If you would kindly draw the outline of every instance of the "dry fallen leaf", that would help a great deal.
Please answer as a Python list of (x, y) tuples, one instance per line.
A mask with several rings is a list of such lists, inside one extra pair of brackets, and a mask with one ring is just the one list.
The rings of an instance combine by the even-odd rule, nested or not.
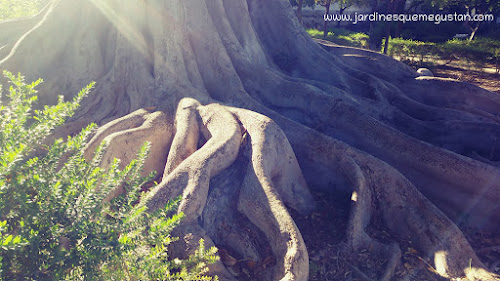
[(219, 251), (218, 252), (221, 259), (221, 260), (225, 266), (230, 267), (234, 266), (237, 262), (237, 260), (229, 254), (227, 250), (223, 249), (219, 249)]
[(273, 256), (269, 256), (265, 258), (262, 262), (263, 269), (264, 268), (265, 268), (273, 266), (276, 264), (276, 261), (274, 257)]

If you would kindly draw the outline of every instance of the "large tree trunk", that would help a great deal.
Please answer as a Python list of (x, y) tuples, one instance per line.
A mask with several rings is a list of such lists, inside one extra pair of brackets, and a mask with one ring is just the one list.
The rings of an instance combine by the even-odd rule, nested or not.
[[(288, 0), (156, 0), (53, 0), (51, 6), (33, 19), (0, 24), (0, 68), (23, 73), (30, 79), (41, 77), (47, 79), (41, 90), (43, 103), (55, 102), (58, 93), (73, 93), (92, 80), (98, 81), (94, 94), (85, 101), (79, 114), (54, 135), (72, 134), (91, 121), (102, 125), (87, 148), (86, 155), (90, 158), (96, 146), (103, 140), (109, 143), (103, 162), (113, 157), (130, 160), (144, 141), (152, 141), (152, 152), (146, 165), (146, 171), (157, 170), (161, 176), (160, 184), (150, 191), (148, 207), (154, 210), (179, 195), (183, 196), (179, 211), (185, 212), (185, 219), (178, 230), (188, 247), (202, 237), (210, 244), (216, 244), (244, 260), (252, 260), (260, 266), (255, 280), (307, 280), (309, 268), (308, 250), (301, 233), (290, 213), (292, 209), (307, 215), (315, 206), (309, 188), (340, 194), (339, 190), (353, 194), (341, 250), (358, 269), (355, 256), (367, 252), (375, 258), (389, 261), (378, 269), (376, 280), (389, 280), (401, 267), (401, 255), (410, 244), (424, 259), (429, 258), (438, 275), (449, 278), (465, 276), (478, 280), (492, 280), (496, 278), (479, 258), (459, 228), (498, 233), (500, 186), (500, 96), (466, 83), (429, 77), (417, 77), (416, 72), (385, 56), (357, 49), (319, 45), (310, 39), (297, 20)], [(224, 280), (239, 279), (217, 263), (210, 269)], [(382, 240), (373, 235), (374, 229), (388, 233), (389, 238)], [(269, 255), (277, 261), (270, 267)]]

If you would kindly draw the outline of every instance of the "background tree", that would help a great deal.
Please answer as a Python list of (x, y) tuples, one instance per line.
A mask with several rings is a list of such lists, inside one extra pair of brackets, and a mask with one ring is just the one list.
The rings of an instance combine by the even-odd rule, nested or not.
[[(493, 280), (497, 278), (479, 258), (459, 227), (498, 233), (499, 207), (500, 149), (499, 96), (472, 85), (437, 78), (421, 77), (404, 65), (382, 55), (356, 49), (317, 45), (303, 30), (287, 0), (229, 0), (119, 1), (53, 0), (48, 8), (33, 19), (0, 23), (0, 68), (24, 72), (29, 77), (55, 77), (41, 88), (47, 93), (72, 92), (93, 79), (98, 83), (93, 98), (84, 100), (80, 111), (65, 126), (54, 132), (53, 136), (77, 132), (89, 122), (101, 124), (86, 152), (88, 158), (103, 139), (110, 143), (103, 156), (103, 167), (116, 155), (126, 164), (133, 150), (146, 141), (151, 142), (151, 153), (145, 164), (146, 171), (159, 171), (158, 185), (149, 192), (148, 210), (153, 211), (174, 197), (183, 196), (178, 210), (186, 214), (178, 230), (186, 249), (193, 249), (199, 238), (204, 238), (207, 246), (218, 245), (231, 250), (233, 254), (256, 266), (254, 280), (307, 280), (309, 268), (309, 254), (301, 232), (290, 213), (308, 214), (315, 206), (309, 189), (328, 191), (351, 202), (339, 250), (355, 266), (360, 267), (358, 253), (387, 261), (376, 273), (375, 279), (388, 280), (403, 267), (400, 263), (403, 250), (411, 246), (424, 260), (429, 259), (438, 274), (450, 278), (467, 275), (472, 280)], [(224, 280), (237, 279), (220, 263), (210, 268)], [(41, 101), (48, 103), (56, 102), (57, 96), (48, 94)], [(382, 240), (379, 233), (388, 233)], [(277, 261), (270, 267), (269, 259)]]
[[(452, 13), (476, 15), (483, 14), (490, 14), (495, 15), (500, 12), (500, 2), (492, 0), (417, 0), (411, 2), (409, 9), (414, 11), (421, 10), (431, 13)], [(468, 20), (463, 23), (464, 25), (470, 33), (469, 37), (469, 41), (473, 40), (479, 28), (485, 22), (477, 21), (470, 21)]]
[(325, 19), (323, 28), (324, 36), (323, 34), (324, 39), (326, 39), (328, 35), (328, 20), (327, 22), (326, 17), (330, 14), (331, 0), (325, 0), (325, 5), (324, 3), (325, 9)]
[[(500, 10), (500, 2), (492, 0), (467, 0), (465, 1), (458, 1), (452, 4), (456, 5), (460, 5), (464, 7), (467, 14), (475, 15), (484, 14), (497, 14)], [(470, 32), (469, 41), (472, 41), (475, 37), (477, 31), (482, 23), (481, 21), (471, 21), (467, 20), (464, 24), (469, 28)]]
[(299, 21), (302, 25), (302, 9), (304, 4), (304, 2), (306, 6), (313, 7), (315, 3), (314, 0), (304, 0), (306, 1), (302, 0), (290, 0), (291, 5), (293, 6), (297, 6), (297, 16), (299, 20)]
[[(335, 1), (334, 4), (337, 4), (339, 8), (339, 13), (340, 15), (344, 14), (345, 10), (352, 6), (359, 4), (360, 3), (353, 0), (337, 0), (339, 1)], [(340, 21), (337, 22), (337, 27), (341, 26), (340, 25)]]
[[(338, 12), (339, 15), (343, 15), (346, 9), (347, 9), (352, 6), (356, 5), (360, 3), (359, 1), (351, 0), (339, 0), (335, 1), (319, 0), (315, 0), (316, 4), (321, 5), (325, 7), (326, 10), (328, 6), (328, 11), (324, 15), (328, 15), (330, 11), (330, 6), (333, 4), (337, 4), (339, 9)], [(337, 21), (336, 26), (339, 27), (341, 22), (342, 21)]]

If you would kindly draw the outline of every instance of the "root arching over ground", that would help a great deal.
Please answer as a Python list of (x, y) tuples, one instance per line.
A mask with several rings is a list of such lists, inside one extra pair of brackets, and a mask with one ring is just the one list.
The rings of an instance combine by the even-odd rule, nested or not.
[[(202, 238), (221, 249), (222, 262), (211, 267), (211, 273), (219, 275), (222, 280), (246, 280), (249, 269), (254, 280), (308, 280), (310, 264), (308, 247), (292, 216), (307, 216), (316, 207), (311, 191), (349, 194), (351, 200), (348, 219), (339, 249), (355, 268), (361, 268), (352, 257), (362, 252), (385, 261), (375, 272), (376, 280), (393, 280), (402, 267), (401, 259), (409, 244), (442, 278), (455, 279), (467, 276), (470, 280), (497, 280), (493, 262), (481, 260), (463, 233), (464, 228), (498, 233), (500, 216), (500, 96), (469, 84), (431, 77), (418, 77), (416, 72), (386, 56), (358, 49), (321, 45), (311, 40), (299, 24), (287, 0), (171, 0), (132, 0), (124, 4), (117, 0), (52, 0), (47, 8), (34, 18), (1, 23), (0, 47), (0, 68), (24, 73), (30, 79), (44, 77), (47, 81), (41, 89), (43, 102), (54, 102), (58, 93), (73, 93), (91, 80), (98, 81), (95, 93), (85, 101), (77, 116), (55, 132), (54, 136), (70, 135), (92, 121), (102, 125), (86, 148), (85, 155), (89, 160), (100, 142), (108, 143), (101, 165), (106, 166), (115, 156), (125, 164), (132, 159), (142, 143), (151, 142), (151, 153), (146, 163), (146, 172), (157, 171), (160, 183), (150, 190), (147, 206), (152, 210), (163, 206), (169, 200), (182, 195), (179, 211), (186, 215), (177, 232), (188, 251)], [(388, 232), (388, 239), (378, 239), (373, 229)], [(223, 258), (229, 252), (239, 260), (230, 262)], [(117, 189), (108, 199), (124, 191)]]

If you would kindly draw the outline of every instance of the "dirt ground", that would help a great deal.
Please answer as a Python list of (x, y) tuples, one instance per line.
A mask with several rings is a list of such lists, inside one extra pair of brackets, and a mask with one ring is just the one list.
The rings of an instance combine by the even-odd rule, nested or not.
[[(324, 281), (333, 280), (360, 281), (379, 280), (387, 262), (384, 257), (374, 257), (367, 252), (353, 253), (344, 250), (343, 242), (349, 214), (350, 194), (338, 193), (330, 194), (314, 192), (318, 210), (308, 217), (301, 217), (295, 214), (294, 219), (302, 234), (309, 252), (310, 264), (310, 281)], [(458, 62), (449, 64), (437, 64), (432, 70), (436, 77), (450, 78), (474, 84), (493, 92), (500, 94), (500, 76), (492, 67), (483, 71), (464, 66)], [(402, 247), (402, 256), (401, 261), (392, 280), (417, 281), (441, 281), (450, 279), (440, 277), (433, 267), (433, 262), (428, 258), (422, 257), (418, 251), (412, 248), (412, 244), (408, 243)], [(500, 237), (496, 234), (467, 229), (462, 229), (465, 235), (485, 265), (493, 272), (500, 274)], [(369, 234), (382, 242), (389, 243), (394, 240), (389, 233), (383, 232), (374, 233), (367, 230)], [(363, 268), (354, 267), (354, 264), (364, 264)], [(467, 279), (458, 279), (452, 281), (463, 281)]]
[(482, 70), (476, 70), (453, 65), (437, 65), (434, 70), (434, 75), (438, 77), (450, 78), (474, 84), (493, 92), (500, 94), (500, 74), (496, 73), (493, 68), (487, 69), (490, 71)]
[[(310, 281), (335, 281), (339, 280), (352, 281), (378, 281), (387, 261), (384, 257), (374, 257), (366, 250), (359, 253), (353, 253), (345, 250), (344, 238), (349, 214), (350, 194), (342, 193), (336, 193), (332, 194), (317, 192), (314, 195), (317, 205), (317, 210), (307, 217), (300, 216), (291, 211), (293, 218), (301, 232), (309, 252), (310, 264)], [(462, 62), (458, 61), (446, 64), (441, 62), (434, 64), (432, 71), (436, 77), (450, 78), (474, 84), (493, 92), (500, 94), (500, 75), (491, 67), (483, 71), (467, 66)], [(428, 258), (422, 256), (409, 242), (401, 247), (402, 258), (391, 281), (438, 281), (451, 280), (439, 276), (433, 266), (433, 262)], [(461, 228), (465, 235), (486, 267), (491, 271), (500, 274), (500, 238), (497, 233), (490, 233)], [(368, 234), (382, 242), (389, 243), (395, 240), (388, 232), (374, 232), (367, 229)], [(465, 281), (465, 278), (450, 281)], [(364, 264), (359, 268), (353, 264)], [(378, 225), (375, 229), (381, 229)]]
[[(335, 281), (339, 280), (356, 281), (380, 280), (380, 275), (384, 271), (387, 261), (386, 257), (375, 257), (366, 250), (357, 253), (353, 253), (346, 249), (343, 240), (349, 214), (350, 194), (344, 193), (327, 194), (318, 192), (314, 194), (317, 204), (317, 210), (308, 217), (293, 216), (302, 234), (309, 252), (310, 264), (310, 281)], [(436, 275), (429, 259), (422, 258), (416, 250), (408, 243), (402, 251), (403, 253), (401, 261), (392, 280), (423, 281), (442, 281), (447, 280)], [(382, 242), (389, 243), (393, 240), (390, 234), (382, 231), (376, 233), (367, 229), (368, 233)], [(362, 264), (364, 267), (357, 267), (353, 264)]]
[[(374, 281), (379, 280), (387, 262), (386, 257), (374, 257), (368, 250), (355, 253), (345, 250), (343, 241), (349, 213), (350, 194), (337, 192), (333, 194), (315, 192), (313, 194), (317, 203), (317, 210), (307, 217), (292, 213), (294, 219), (302, 234), (309, 252), (310, 264), (310, 281), (335, 281), (339, 280), (352, 281)], [(433, 262), (428, 258), (422, 257), (418, 251), (412, 247), (410, 241), (402, 246), (402, 257), (399, 265), (396, 270), (395, 274), (391, 280), (396, 281), (439, 281), (450, 280), (439, 276), (433, 267)], [(465, 229), (464, 233), (486, 266), (495, 272), (500, 273), (500, 237), (492, 233), (475, 232)], [(393, 239), (389, 233), (383, 231), (373, 232), (368, 228), (367, 232), (381, 242), (389, 244)], [(357, 267), (353, 264), (363, 264), (363, 267)], [(379, 225), (373, 229), (380, 229)], [(452, 281), (466, 281), (457, 279)]]
[[(343, 240), (349, 214), (350, 194), (335, 193), (337, 194), (314, 193), (317, 204), (317, 211), (310, 216), (305, 218), (295, 215), (294, 218), (302, 234), (309, 251), (310, 259), (310, 281), (326, 281), (333, 280), (360, 281), (378, 280), (385, 267), (387, 261), (384, 257), (374, 258), (368, 251), (354, 254), (343, 251)], [(432, 261), (428, 258), (423, 257), (408, 243), (402, 249), (402, 259), (392, 280), (417, 281), (442, 281), (450, 279), (440, 277), (432, 266)], [(476, 70), (454, 64), (449, 65), (437, 65), (433, 68), (433, 72), (436, 77), (450, 78), (474, 84), (493, 92), (500, 94), (500, 75), (492, 69), (485, 71)], [(482, 261), (491, 271), (500, 274), (500, 238), (497, 234), (463, 229), (464, 233)], [(371, 236), (388, 243), (393, 239), (390, 234), (383, 232), (376, 233), (370, 232)], [(357, 268), (352, 264), (363, 264), (364, 268)]]

